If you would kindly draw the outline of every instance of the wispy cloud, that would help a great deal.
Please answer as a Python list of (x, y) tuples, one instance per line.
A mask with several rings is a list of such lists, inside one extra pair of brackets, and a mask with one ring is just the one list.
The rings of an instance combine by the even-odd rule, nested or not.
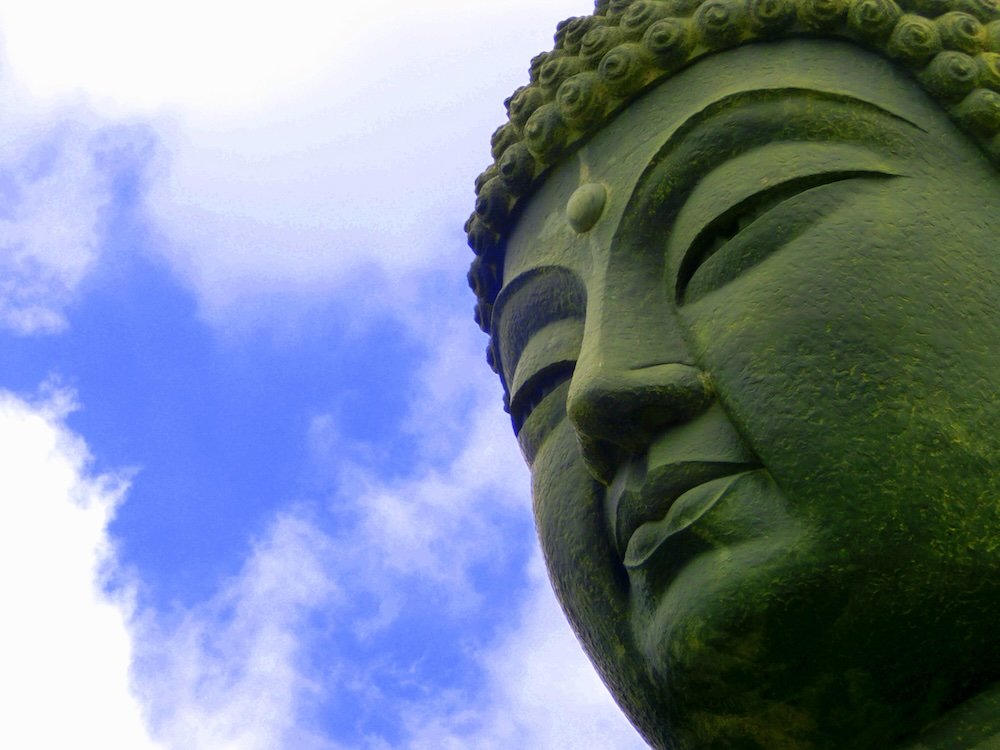
[(606, 689), (582, 654), (581, 649), (556, 603), (542, 565), (540, 552), (530, 562), (530, 587), (526, 589), (519, 610), (500, 638), (481, 653), (478, 661), (485, 675), (478, 694), (449, 694), (444, 700), (413, 704), (405, 708), (408, 736), (405, 747), (409, 750), (503, 750), (514, 747), (542, 750), (570, 750), (601, 747), (610, 750), (643, 750), (647, 747), (610, 699)]
[(105, 159), (110, 152), (128, 147), (133, 134), (100, 124), (84, 110), (70, 104), (43, 108), (29, 101), (8, 81), (0, 81), (0, 92), (6, 103), (0, 118), (0, 306), (0, 328), (22, 335), (59, 332), (66, 327), (65, 309), (76, 299), (82, 283), (98, 263), (104, 239), (104, 210), (113, 201), (113, 159)]
[[(426, 358), (413, 379), (413, 394), (406, 428), (399, 439), (406, 442), (416, 461), (405, 472), (393, 471), (393, 463), (340, 461), (341, 479), (335, 502), (340, 509), (352, 508), (356, 518), (357, 555), (383, 571), (391, 571), (393, 584), (408, 579), (438, 590), (447, 605), (458, 609), (473, 605), (478, 595), (471, 575), (482, 566), (512, 559), (510, 554), (524, 553), (526, 534), (530, 534), (529, 506), (525, 497), (528, 475), (509, 432), (509, 423), (500, 408), (495, 382), (473, 347), (480, 335), (464, 318), (438, 320), (422, 334), (429, 339)], [(509, 540), (521, 536), (520, 550), (511, 553)]]
[(330, 539), (302, 518), (288, 513), (277, 518), (265, 539), (257, 543), (239, 576), (225, 583), (211, 600), (190, 610), (171, 614), (149, 612), (136, 630), (139, 654), (137, 677), (157, 737), (169, 747), (188, 750), (272, 750), (279, 748), (322, 750), (334, 747), (331, 741), (304, 726), (307, 705), (325, 690), (306, 658), (309, 642), (308, 623), (316, 612), (326, 612), (339, 606), (337, 585), (329, 568), (331, 556)]

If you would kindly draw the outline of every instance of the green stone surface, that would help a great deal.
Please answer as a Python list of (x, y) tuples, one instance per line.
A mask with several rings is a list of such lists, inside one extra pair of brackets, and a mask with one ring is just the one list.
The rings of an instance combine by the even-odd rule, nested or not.
[(1000, 397), (1000, 178), (983, 146), (906, 66), (850, 40), (800, 36), (743, 44), (708, 54), (654, 85), (551, 165), (517, 204), (502, 244), (499, 293), (490, 298), (491, 355), (505, 388), (517, 437), (532, 473), (534, 512), (554, 588), (585, 649), (622, 708), (652, 746), (659, 748), (934, 750), (1000, 747)]

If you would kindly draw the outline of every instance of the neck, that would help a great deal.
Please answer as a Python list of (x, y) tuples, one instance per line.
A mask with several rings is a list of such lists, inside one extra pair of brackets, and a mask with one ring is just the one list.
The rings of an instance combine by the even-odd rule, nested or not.
[(1000, 747), (1000, 684), (996, 684), (954, 709), (929, 725), (909, 744), (904, 745), (900, 750), (993, 750)]

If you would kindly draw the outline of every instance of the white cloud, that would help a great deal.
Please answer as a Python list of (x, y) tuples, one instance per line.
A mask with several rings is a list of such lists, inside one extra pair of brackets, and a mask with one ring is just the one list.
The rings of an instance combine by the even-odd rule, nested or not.
[[(63, 311), (93, 263), (99, 246), (96, 217), (110, 195), (87, 147), (94, 122), (142, 121), (155, 131), (162, 147), (150, 180), (147, 207), (162, 240), (159, 248), (182, 280), (196, 293), (203, 314), (223, 329), (281, 323), (291, 307), (303, 308), (361, 288), (380, 305), (392, 305), (415, 275), (444, 268), (461, 269), (470, 259), (460, 227), (472, 205), (472, 179), (487, 164), (489, 134), (503, 120), (502, 99), (525, 80), (529, 58), (549, 46), (557, 19), (589, 11), (589, 0), (528, 0), (478, 5), (459, 0), (387, 0), (381, 3), (331, 3), (314, 0), (215, 0), (135, 3), (127, 0), (14, 0), (0, 5), (4, 62), (5, 128), (13, 115), (30, 113), (27, 130), (37, 136), (44, 123), (64, 124), (58, 159), (29, 185), (14, 222), (0, 223), (0, 249), (8, 259), (2, 270), (18, 283), (0, 289), (0, 323), (19, 331), (56, 330), (65, 325)], [(0, 168), (19, 158), (8, 142), (0, 155)]]
[(0, 14), (13, 73), (41, 97), (56, 99), (84, 91), (96, 106), (113, 113), (153, 110), (169, 104), (212, 110), (245, 107), (305, 78), (333, 54), (350, 49), (346, 30), (372, 20), (369, 6), (321, 3), (310, 0), (288, 0), (280, 4), (258, 0), (176, 0), (172, 2), (132, 2), (128, 0), (94, 0), (84, 5), (67, 0), (5, 1)]
[(5, 518), (0, 527), (0, 588), (4, 593), (4, 613), (0, 630), (0, 692), (5, 709), (0, 728), (0, 746), (14, 748), (105, 747), (141, 750), (156, 747), (144, 729), (143, 712), (130, 691), (129, 675), (132, 647), (129, 629), (132, 607), (127, 587), (109, 595), (104, 586), (118, 573), (106, 528), (127, 486), (122, 476), (92, 474), (86, 445), (65, 428), (63, 421), (72, 402), (65, 392), (54, 391), (34, 405), (0, 391), (0, 501)]
[[(170, 159), (150, 194), (149, 207), (169, 241), (166, 254), (198, 294), (204, 314), (219, 323), (262, 313), (247, 301), (280, 295), (317, 298), (350, 288), (392, 306), (399, 289), (427, 270), (463, 269), (471, 259), (460, 228), (473, 205), (472, 180), (488, 162), (489, 136), (503, 118), (502, 99), (525, 80), (529, 58), (550, 44), (555, 22), (573, 9), (586, 10), (586, 3), (563, 1), (476, 6), (463, 2), (400, 4), (387, 14), (383, 5), (369, 6), (381, 21), (353, 30), (354, 56), (333, 61), (305, 87), (250, 114), (212, 115), (189, 109), (161, 129)], [(487, 37), (491, 54), (483, 55)]]
[(119, 566), (106, 529), (126, 492), (127, 476), (91, 473), (91, 458), (84, 441), (65, 427), (64, 419), (75, 406), (68, 391), (45, 387), (43, 397), (33, 404), (0, 390), (0, 502), (5, 516), (0, 528), (0, 588), (5, 595), (0, 642), (0, 696), (6, 709), (0, 727), (0, 748), (97, 747), (134, 750), (279, 750), (331, 750), (333, 743), (296, 725), (312, 695), (320, 691), (301, 662), (304, 643), (302, 619), (331, 606), (338, 596), (326, 569), (330, 552), (324, 536), (301, 517), (290, 513), (276, 519), (267, 538), (256, 545), (240, 576), (223, 587), (210, 602), (191, 610), (172, 613), (146, 611), (136, 615), (132, 590)]
[[(131, 2), (127, 0), (93, 0), (85, 5), (68, 0), (7, 0), (0, 9), (0, 18), (10, 70), (38, 96), (50, 100), (83, 94), (100, 111), (111, 115), (148, 113), (171, 109), (223, 117), (235, 113), (258, 112), (303, 96), (317, 79), (335, 72), (340, 79), (338, 90), (364, 90), (372, 80), (368, 75), (404, 61), (425, 63), (433, 57), (475, 48), (489, 36), (492, 50), (499, 46), (496, 21), (507, 17), (506, 29), (519, 28), (521, 37), (549, 30), (560, 16), (590, 12), (589, 0), (512, 0), (499, 9), (472, 7), (462, 0), (384, 0), (378, 3), (332, 3), (310, 0), (175, 0), (171, 2)], [(439, 23), (447, 24), (444, 47), (427, 46), (428, 34)], [(402, 49), (389, 43), (402, 41)]]

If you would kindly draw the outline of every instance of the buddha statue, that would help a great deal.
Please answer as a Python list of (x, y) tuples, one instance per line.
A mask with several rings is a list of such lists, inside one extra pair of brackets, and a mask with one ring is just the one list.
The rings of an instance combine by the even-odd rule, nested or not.
[(554, 50), (532, 60), (529, 83), (507, 100), (509, 120), (493, 137), (494, 162), (477, 181), (476, 209), (466, 228), (476, 256), (470, 273), (480, 326), (489, 333), (488, 360), (500, 377), (517, 440), (531, 469), (534, 513), (553, 587), (585, 650), (624, 712), (653, 748), (950, 750), (1000, 748), (1000, 247), (1000, 3), (982, 0), (598, 0), (594, 14), (560, 24)]

